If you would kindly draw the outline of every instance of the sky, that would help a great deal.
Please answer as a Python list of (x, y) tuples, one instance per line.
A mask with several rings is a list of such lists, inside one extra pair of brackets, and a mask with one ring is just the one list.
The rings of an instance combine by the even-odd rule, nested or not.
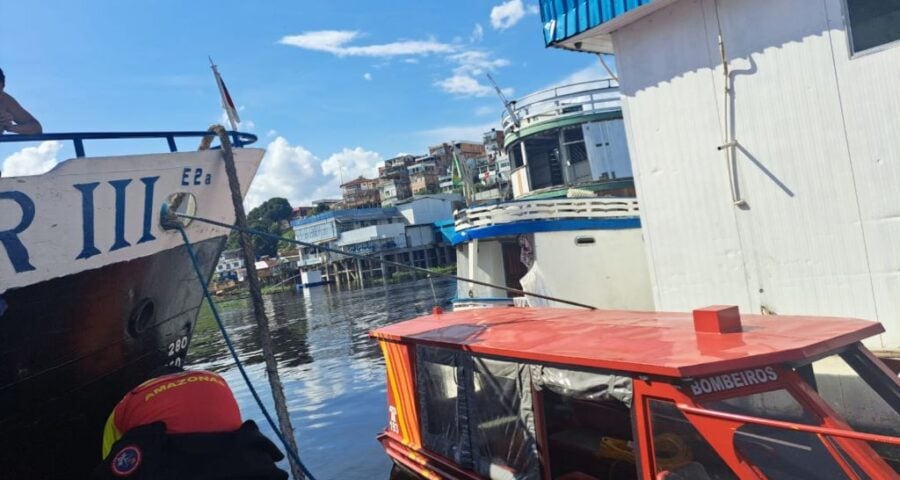
[[(378, 3), (370, 0), (318, 1), (276, 0), (263, 2), (146, 0), (22, 1), (0, 0), (0, 66), (7, 75), (6, 90), (42, 122), (45, 132), (100, 131), (203, 130), (212, 123), (226, 123), (207, 57), (213, 57), (239, 110), (241, 129), (259, 135), (257, 146), (268, 149), (245, 203), (251, 208), (274, 196), (286, 197), (295, 207), (320, 198), (339, 197), (339, 181), (376, 173), (378, 163), (402, 153), (425, 154), (429, 145), (451, 140), (481, 140), (481, 133), (499, 126), (503, 106), (485, 75), (490, 73), (511, 100), (557, 84), (606, 77), (595, 55), (544, 48), (537, 0), (404, 0)], [(74, 154), (69, 142), (0, 145), (3, 176), (41, 173)], [(165, 151), (164, 141), (157, 145), (120, 142), (88, 143), (87, 155), (143, 153), (147, 147)]]

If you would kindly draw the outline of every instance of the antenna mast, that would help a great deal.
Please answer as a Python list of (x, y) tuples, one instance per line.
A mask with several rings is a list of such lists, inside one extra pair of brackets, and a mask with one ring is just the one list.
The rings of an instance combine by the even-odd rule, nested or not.
[(494, 88), (504, 105), (509, 115), (511, 120), (517, 128), (521, 125), (518, 117), (515, 112), (512, 106), (512, 102), (509, 101), (502, 92), (502, 91), (489, 73), (485, 74), (489, 80), (492, 84)]

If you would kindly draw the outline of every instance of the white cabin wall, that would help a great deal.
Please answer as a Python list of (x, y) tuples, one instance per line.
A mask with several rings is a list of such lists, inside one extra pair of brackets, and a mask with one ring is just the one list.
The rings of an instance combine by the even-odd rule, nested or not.
[(900, 46), (850, 59), (841, 0), (718, 0), (718, 10), (733, 78), (734, 133), (738, 186), (749, 208), (733, 207), (725, 154), (715, 149), (724, 142), (724, 84), (717, 42), (716, 6), (713, 0), (684, 0), (662, 9), (614, 33), (624, 109), (658, 309), (685, 310), (712, 303), (738, 304), (744, 312), (851, 316), (881, 321), (889, 331), (875, 347), (900, 348), (900, 213), (900, 195), (896, 186), (900, 177), (900, 90), (895, 87), (900, 76)]
[[(502, 245), (496, 240), (475, 240), (462, 245), (463, 249), (457, 249), (457, 271), (459, 275), (470, 279), (503, 285), (505, 281), (505, 271), (503, 265)], [(457, 298), (507, 298), (506, 290), (471, 283), (463, 281), (457, 281)]]
[(747, 288), (745, 268), (730, 198), (726, 164), (715, 149), (722, 141), (719, 109), (712, 79), (712, 52), (703, 47), (709, 41), (700, 0), (676, 3), (616, 33), (613, 38), (616, 47), (623, 108), (638, 196), (640, 201), (642, 225), (657, 309), (683, 311), (715, 303), (734, 304), (749, 312), (752, 304)]
[(896, 45), (875, 51), (862, 53), (851, 58), (845, 24), (843, 2), (839, 0), (828, 0), (826, 4), (836, 77), (843, 109), (848, 149), (850, 153), (862, 226), (865, 237), (877, 316), (889, 330), (883, 337), (885, 348), (900, 349), (900, 247), (900, 196), (897, 189), (900, 182), (900, 95), (897, 84), (900, 77), (900, 46)]
[[(616, 230), (597, 230), (542, 232), (534, 234), (535, 263), (531, 268), (539, 270), (540, 284), (535, 286), (539, 293), (607, 309), (653, 310), (653, 301), (647, 263), (639, 228)], [(572, 307), (569, 305), (534, 298), (531, 303), (561, 307)], [(577, 237), (594, 237), (595, 243), (586, 245), (575, 245)], [(523, 278), (523, 289), (529, 291), (531, 286)]]
[(584, 123), (582, 129), (591, 172), (592, 179), (600, 179), (605, 172), (609, 178), (624, 178), (633, 176), (631, 161), (628, 150), (627, 137), (624, 125), (624, 120), (616, 119)]

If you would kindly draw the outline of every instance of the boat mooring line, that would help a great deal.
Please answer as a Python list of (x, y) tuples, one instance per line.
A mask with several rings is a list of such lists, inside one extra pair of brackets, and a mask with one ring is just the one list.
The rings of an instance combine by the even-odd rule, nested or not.
[[(292, 454), (288, 456), (291, 476), (296, 480), (304, 480), (307, 472), (299, 460), (299, 451), (284, 392), (272, 343), (271, 334), (255, 266), (255, 255), (249, 237), (242, 232), (238, 237), (246, 268), (246, 278), (250, 293), (257, 327), (257, 335), (265, 361), (267, 377), (272, 394), (279, 427), (277, 431), (286, 450)], [(241, 227), (247, 228), (246, 214), (243, 207), (243, 199), (232, 146), (226, 131), (221, 125), (211, 125), (208, 130), (212, 135), (202, 139), (198, 150), (205, 150), (210, 147), (213, 135), (219, 138), (224, 166), (227, 176), (230, 195), (234, 212), (235, 224)], [(165, 222), (176, 220), (170, 213), (160, 220)], [(182, 230), (184, 226), (180, 221), (176, 221)], [(205, 277), (198, 277), (205, 284)]]
[(282, 242), (292, 243), (300, 246), (338, 254), (362, 260), (373, 261), (406, 269), (429, 275), (434, 275), (483, 286), (500, 289), (506, 291), (571, 305), (595, 311), (597, 307), (546, 295), (530, 292), (505, 286), (458, 276), (453, 274), (431, 271), (427, 269), (377, 257), (353, 253), (334, 248), (286, 238), (259, 230), (232, 225), (206, 218), (175, 212), (170, 213), (181, 218), (188, 219), (226, 228), (246, 234), (250, 234)]
[(223, 336), (227, 347), (252, 395), (270, 426), (294, 462), (301, 468), (308, 479), (315, 480), (315, 478), (302, 461), (296, 451), (292, 449), (271, 416), (249, 377), (220, 317), (218, 310), (206, 283), (191, 243), (183, 227), (179, 224), (170, 224), (170, 228), (174, 228), (179, 231), (183, 239), (199, 282), (201, 284), (204, 296), (210, 307), (216, 322)]

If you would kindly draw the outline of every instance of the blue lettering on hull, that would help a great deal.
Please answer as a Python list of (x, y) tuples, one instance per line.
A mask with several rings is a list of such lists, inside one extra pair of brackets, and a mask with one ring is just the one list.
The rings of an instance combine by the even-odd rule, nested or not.
[(17, 203), (21, 211), (22, 218), (18, 225), (10, 230), (0, 231), (0, 242), (4, 247), (16, 273), (34, 270), (36, 269), (29, 261), (29, 254), (27, 249), (17, 236), (23, 232), (31, 225), (35, 215), (35, 206), (33, 201), (25, 194), (17, 191), (10, 191), (8, 192), (0, 192), (0, 200), (6, 199), (11, 200)]
[[(32, 225), (36, 214), (35, 202), (25, 193), (17, 191), (0, 192), (0, 205), (4, 199), (15, 202), (21, 214), (21, 220), (14, 228), (0, 231), (0, 241), (16, 273), (36, 270), (35, 266), (31, 264), (29, 251), (19, 236)], [(101, 182), (91, 182), (72, 185), (81, 194), (82, 231), (82, 247), (75, 259), (87, 259), (102, 253), (95, 243), (95, 211), (94, 194)], [(125, 248), (133, 245), (125, 238), (126, 212), (126, 192), (133, 179), (121, 179), (107, 182), (114, 190), (115, 200), (114, 219), (114, 242), (109, 251)], [(155, 185), (160, 176), (140, 178), (144, 192), (142, 223), (142, 234), (137, 243), (145, 243), (157, 239), (152, 233), (152, 220), (155, 202), (154, 197)], [(4, 214), (12, 209), (4, 207)]]

